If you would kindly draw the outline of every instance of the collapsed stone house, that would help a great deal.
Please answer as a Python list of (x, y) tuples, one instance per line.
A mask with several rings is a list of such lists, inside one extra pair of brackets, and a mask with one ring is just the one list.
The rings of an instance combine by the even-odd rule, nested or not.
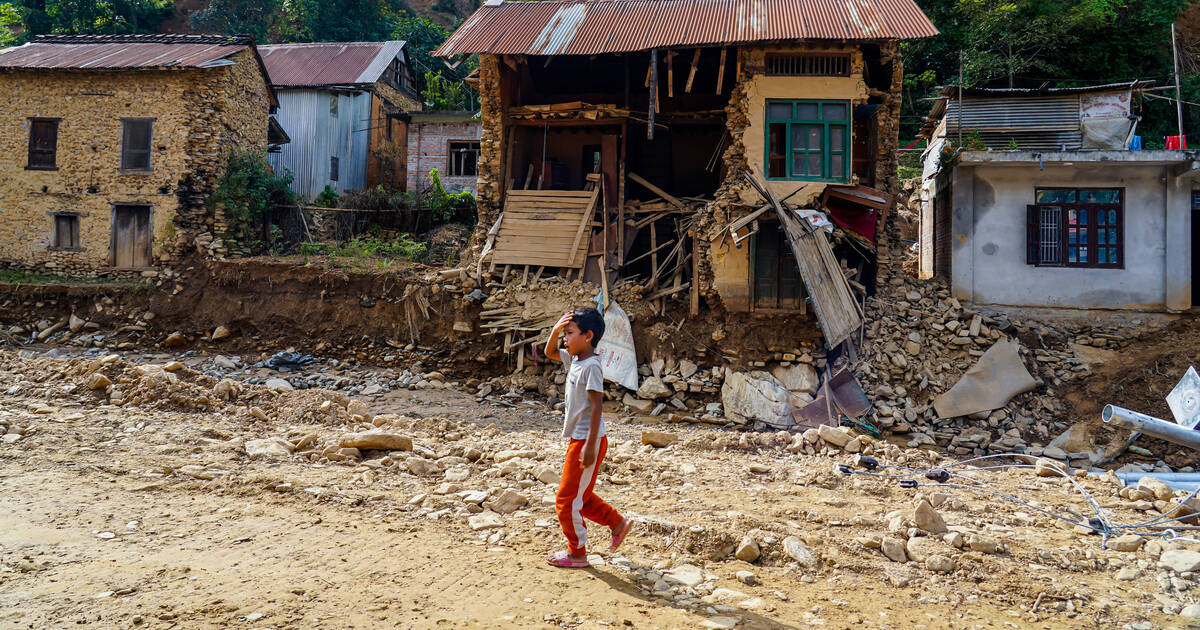
[(1200, 292), (1194, 291), (1200, 260), (1194, 253), (1200, 242), (1200, 162), (1194, 150), (1141, 150), (1137, 132), (1139, 91), (1152, 88), (1149, 81), (1069, 88), (1023, 89), (943, 88), (921, 133), (929, 140), (922, 181), (920, 227), (920, 271), (923, 278), (939, 276), (950, 280), (951, 294), (963, 304), (1029, 307), (1123, 309), (1146, 311), (1183, 311), (1200, 305)]
[(407, 180), (405, 157), (408, 113), (423, 108), (405, 41), (336, 42), (271, 45), (259, 48), (280, 104), (274, 119), (292, 136), (292, 141), (269, 157), (275, 169), (292, 173), (291, 190), (311, 200), (328, 187), (338, 194), (383, 184), (401, 189)]
[(0, 262), (63, 273), (144, 271), (175, 259), (199, 240), (209, 244), (225, 223), (206, 205), (232, 149), (266, 152), (269, 141), (282, 142), (287, 138), (278, 127), (270, 129), (269, 110), (277, 104), (254, 44), (246, 38), (202, 35), (125, 35), (117, 36), (41, 36), (24, 45), (0, 50), (0, 83), (6, 94), (6, 106), (0, 110)]
[[(767, 322), (776, 331), (790, 331), (780, 342), (788, 347), (814, 327), (806, 313), (812, 301), (799, 272), (786, 229), (764, 197), (773, 196), (810, 220), (830, 219), (836, 258), (863, 293), (873, 289), (875, 234), (898, 194), (896, 148), (903, 68), (899, 40), (932, 36), (938, 32), (914, 3), (862, 1), (827, 3), (804, 0), (759, 3), (746, 0), (666, 0), (650, 3), (634, 0), (539, 0), (523, 2), (489, 0), (456, 30), (434, 54), (451, 59), (478, 53), (482, 127), (478, 184), (479, 222), (470, 253), (481, 269), (531, 269), (609, 285), (624, 277), (641, 285), (646, 301), (681, 300), (692, 314)], [(759, 192), (746, 178), (747, 172), (770, 191)]]

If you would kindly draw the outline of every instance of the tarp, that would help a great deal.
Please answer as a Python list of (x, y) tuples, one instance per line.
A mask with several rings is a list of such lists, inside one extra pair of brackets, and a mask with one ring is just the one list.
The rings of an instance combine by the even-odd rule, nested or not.
[(637, 368), (638, 364), (630, 320), (627, 315), (615, 301), (611, 301), (604, 311), (605, 332), (595, 352), (600, 358), (605, 379), (619, 384), (630, 390), (637, 390), (639, 386)]
[(940, 418), (949, 418), (968, 415), (983, 411), (990, 411), (1002, 407), (1015, 396), (1033, 389), (1037, 384), (1023, 364), (1018, 354), (1019, 344), (1006, 340), (1001, 340), (992, 345), (950, 390), (934, 401), (934, 407)]

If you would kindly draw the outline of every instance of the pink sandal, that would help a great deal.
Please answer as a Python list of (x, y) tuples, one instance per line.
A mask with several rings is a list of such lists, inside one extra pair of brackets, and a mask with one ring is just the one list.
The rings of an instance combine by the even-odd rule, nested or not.
[(615, 552), (622, 543), (632, 526), (633, 522), (630, 518), (625, 518), (612, 532), (613, 536), (610, 546), (610, 552)]
[(585, 560), (576, 560), (571, 557), (568, 551), (560, 551), (546, 557), (546, 560), (549, 565), (560, 568), (587, 568), (591, 565)]

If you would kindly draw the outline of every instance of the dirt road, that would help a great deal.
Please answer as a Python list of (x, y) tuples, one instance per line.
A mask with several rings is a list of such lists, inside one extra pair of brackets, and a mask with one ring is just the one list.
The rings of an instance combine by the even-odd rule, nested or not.
[[(1082, 535), (1031, 509), (960, 489), (900, 489), (895, 483), (863, 476), (846, 477), (832, 469), (852, 457), (829, 447), (830, 455), (806, 457), (785, 450), (792, 437), (611, 422), (613, 447), (597, 491), (641, 522), (619, 554), (596, 554), (591, 570), (558, 570), (543, 565), (542, 556), (562, 545), (553, 513), (551, 477), (561, 450), (554, 414), (530, 409), (490, 407), (448, 390), (367, 402), (375, 418), (350, 416), (343, 397), (319, 390), (277, 393), (242, 384), (230, 400), (221, 400), (215, 380), (186, 370), (140, 369), (123, 361), (37, 359), (0, 350), (0, 382), (7, 383), (0, 416), (10, 438), (0, 444), (0, 627), (291, 628), (689, 628), (1001, 628), (1186, 627), (1180, 617), (1162, 610), (1196, 601), (1196, 576), (1158, 570), (1150, 544), (1133, 553), (1101, 549), (1099, 537)], [(1011, 471), (986, 473), (993, 486), (1059, 512), (1086, 509), (1066, 481)], [(413, 451), (368, 451), (338, 461), (338, 436), (368, 428), (411, 436)], [(949, 572), (890, 560), (877, 547), (889, 538), (919, 537), (952, 560)], [(888, 528), (896, 510), (911, 513), (917, 495), (933, 499), (951, 532), (944, 538)], [(1082, 481), (1113, 517), (1127, 523), (1147, 518), (1103, 481)], [(303, 445), (290, 455), (248, 458), (246, 443), (268, 437)], [(127, 393), (124, 405), (108, 404), (86, 385), (98, 371)], [(680, 441), (664, 449), (641, 445), (638, 435), (645, 428), (677, 432)], [(879, 446), (881, 459), (925, 467), (931, 455)], [(755, 540), (761, 556), (749, 563), (732, 556), (746, 535)], [(956, 532), (969, 541), (994, 541), (996, 550), (942, 542)], [(608, 532), (594, 531), (593, 551), (607, 549)], [(798, 543), (811, 555), (795, 554), (784, 542)]]

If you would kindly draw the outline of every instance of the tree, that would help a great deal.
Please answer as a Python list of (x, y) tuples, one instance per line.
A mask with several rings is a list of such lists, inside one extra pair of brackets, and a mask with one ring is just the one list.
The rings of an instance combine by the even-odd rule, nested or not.
[(449, 80), (432, 71), (426, 71), (424, 75), (424, 87), (421, 92), (425, 107), (429, 110), (448, 111), (475, 111), (478, 106), (478, 93), (469, 85), (464, 82)]
[[(478, 67), (478, 59), (473, 54), (453, 69), (449, 68), (443, 61), (431, 54), (451, 35), (449, 31), (426, 16), (399, 15), (391, 38), (406, 41), (409, 58), (415, 69), (419, 88), (430, 109), (473, 109), (473, 105), (463, 106), (463, 97), (446, 94), (446, 84), (458, 86), (454, 90), (470, 96), (469, 102), (477, 102), (473, 88), (462, 83), (463, 79)], [(438, 107), (437, 103), (455, 104), (454, 106)], [(444, 80), (433, 84), (431, 77)]]
[(282, 40), (285, 23), (284, 0), (212, 0), (204, 10), (190, 16), (192, 27), (201, 31), (235, 35), (249, 35), (258, 43), (277, 43)]
[(8, 2), (4, 3), (0, 3), (0, 48), (9, 46), (15, 44), (18, 39), (16, 32), (22, 25), (21, 13), (13, 3)]
[(0, 24), (11, 21), (15, 13), (20, 22), (5, 29), (10, 33), (14, 31), (13, 26), (18, 26), (21, 33), (20, 39), (25, 40), (43, 34), (121, 34), (154, 32), (162, 21), (171, 16), (174, 11), (172, 0), (18, 0), (0, 5), (8, 9), (0, 9)]
[(394, 28), (395, 14), (402, 6), (394, 0), (288, 0), (285, 4), (294, 33), (294, 41), (375, 41), (387, 39)]

